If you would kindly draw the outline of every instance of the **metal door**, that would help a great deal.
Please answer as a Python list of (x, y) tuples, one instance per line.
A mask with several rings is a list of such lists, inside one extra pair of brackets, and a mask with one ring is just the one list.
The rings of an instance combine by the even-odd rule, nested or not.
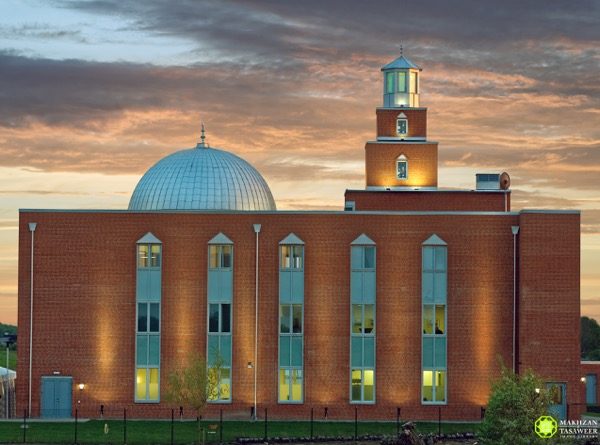
[(586, 403), (589, 405), (597, 405), (597, 378), (596, 374), (588, 374), (586, 377)]
[(46, 418), (67, 418), (71, 417), (72, 401), (72, 377), (42, 377), (41, 382), (41, 417)]
[(550, 393), (551, 403), (549, 407), (549, 411), (552, 416), (559, 420), (566, 420), (567, 411), (566, 390), (566, 383), (547, 383), (546, 386)]

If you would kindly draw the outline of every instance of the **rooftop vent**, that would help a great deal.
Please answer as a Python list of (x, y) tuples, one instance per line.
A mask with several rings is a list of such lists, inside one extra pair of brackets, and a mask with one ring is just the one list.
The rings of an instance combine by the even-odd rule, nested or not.
[(509, 175), (505, 172), (500, 174), (496, 173), (476, 173), (476, 190), (507, 190), (510, 186), (510, 179)]

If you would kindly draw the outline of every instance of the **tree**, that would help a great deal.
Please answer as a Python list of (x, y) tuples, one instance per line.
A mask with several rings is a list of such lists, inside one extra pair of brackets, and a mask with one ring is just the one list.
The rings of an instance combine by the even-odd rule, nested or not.
[(590, 318), (583, 316), (581, 319), (581, 356), (583, 359), (594, 360), (600, 359), (600, 327), (595, 319)]
[(201, 432), (200, 421), (201, 415), (208, 401), (216, 399), (219, 391), (219, 377), (222, 364), (222, 359), (217, 355), (212, 366), (208, 366), (204, 358), (195, 354), (189, 358), (187, 366), (177, 369), (169, 374), (166, 395), (168, 401), (179, 405), (193, 408), (197, 412), (199, 441), (201, 440)]
[(502, 369), (500, 378), (492, 386), (492, 390), (482, 426), (480, 432), (481, 444), (500, 445), (517, 445), (548, 444), (548, 439), (542, 439), (534, 432), (534, 423), (540, 416), (547, 415), (551, 397), (542, 380), (529, 370), (522, 375), (517, 375), (501, 364)]

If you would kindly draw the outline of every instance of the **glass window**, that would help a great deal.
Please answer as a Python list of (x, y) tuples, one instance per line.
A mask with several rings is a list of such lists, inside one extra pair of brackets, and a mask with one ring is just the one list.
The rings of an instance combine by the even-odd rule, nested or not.
[(406, 92), (406, 73), (404, 72), (399, 72), (397, 73), (398, 79), (398, 87), (397, 91), (400, 92)]
[(408, 162), (405, 160), (400, 160), (398, 161), (397, 162), (397, 179), (406, 180), (408, 177)]
[(445, 334), (445, 306), (443, 305), (436, 305), (435, 308), (435, 334), (440, 335)]
[(295, 245), (291, 246), (287, 245), (281, 245), (281, 269), (303, 269), (303, 246), (299, 245)]
[(429, 402), (434, 401), (433, 392), (433, 371), (425, 370), (423, 373), (423, 377), (422, 400), (425, 402)]
[(354, 369), (351, 372), (351, 393), (352, 401), (361, 401), (362, 397), (361, 398), (362, 376), (362, 371)]
[(136, 337), (136, 344), (137, 348), (136, 355), (136, 364), (139, 365), (144, 365), (144, 366), (148, 364), (148, 335), (139, 335), (139, 333)]
[(143, 268), (148, 267), (148, 245), (147, 245), (142, 244), (138, 245), (138, 267)]
[(221, 376), (220, 377), (220, 382), (219, 386), (220, 392), (220, 396), (221, 400), (230, 400), (231, 394), (231, 385), (230, 368), (222, 368), (220, 371)]
[(400, 135), (405, 135), (408, 133), (407, 128), (407, 119), (402, 118), (398, 118), (400, 119), (397, 119), (397, 134)]
[(293, 369), (292, 372), (292, 385), (291, 383), (292, 390), (292, 394), (291, 401), (301, 401), (302, 399), (303, 375), (303, 371), (299, 369)]
[(231, 331), (231, 317), (230, 312), (231, 314), (231, 308), (230, 304), (221, 304), (222, 313), (221, 314), (221, 332), (226, 333), (232, 332)]
[(280, 401), (290, 401), (290, 379), (291, 371), (288, 369), (280, 369), (280, 376), (279, 381)]
[(151, 258), (150, 267), (160, 267), (161, 247), (160, 245), (151, 245)]
[(149, 345), (148, 352), (148, 365), (158, 366), (160, 361), (160, 337), (157, 335), (151, 335), (147, 336)]
[(433, 305), (423, 305), (422, 314), (423, 312), (423, 334), (434, 334), (433, 323)]
[(219, 251), (218, 246), (214, 245), (210, 245), (212, 246), (209, 246), (209, 268), (214, 269), (218, 268), (219, 264)]
[(302, 333), (302, 305), (293, 305), (293, 319), (292, 323), (293, 333)]
[(140, 332), (147, 332), (147, 304), (145, 303), (138, 303), (138, 322), (137, 331)]
[(151, 303), (149, 304), (150, 312), (150, 322), (149, 331), (152, 332), (159, 332), (160, 309), (160, 307), (158, 303)]
[(363, 370), (364, 377), (363, 381), (364, 387), (364, 394), (363, 401), (374, 401), (374, 371), (370, 369)]
[(221, 267), (224, 268), (231, 268), (231, 264), (232, 250), (231, 246), (227, 245), (223, 245), (225, 246), (221, 246), (222, 250), (222, 256)]
[(364, 247), (364, 268), (367, 269), (371, 269), (375, 268), (375, 248), (372, 246), (368, 246)]
[(412, 72), (411, 70), (410, 75), (410, 93), (418, 93), (418, 76), (417, 72)]
[(358, 334), (362, 333), (362, 306), (364, 305), (358, 305), (354, 304), (356, 305), (352, 305), (352, 333), (354, 333)]
[(141, 400), (145, 400), (147, 392), (146, 391), (147, 381), (146, 383), (147, 370), (144, 368), (138, 368), (136, 372), (136, 399)]
[(209, 245), (209, 269), (228, 269), (232, 267), (232, 246), (228, 245)]
[(392, 72), (387, 72), (385, 78), (386, 76), (386, 93), (393, 93), (394, 91), (394, 73)]
[(280, 305), (280, 332), (283, 333), (290, 333), (290, 309), (291, 311), (290, 305)]
[(149, 389), (149, 393), (148, 400), (158, 400), (159, 396), (159, 369), (155, 368), (150, 369)]
[(219, 304), (210, 304), (209, 307), (209, 332), (219, 332)]
[(366, 334), (374, 334), (375, 325), (374, 320), (374, 305), (370, 304), (366, 304), (368, 305), (364, 305), (364, 323), (363, 332)]
[(292, 254), (291, 250), (291, 246), (287, 246), (283, 245), (285, 246), (281, 246), (281, 267), (282, 269), (286, 269), (291, 268), (291, 258)]
[(291, 345), (290, 336), (280, 336), (280, 353), (279, 351), (280, 359), (280, 366), (290, 366), (291, 362)]
[(435, 401), (441, 402), (445, 402), (445, 397), (446, 375), (446, 371), (436, 371), (435, 374)]

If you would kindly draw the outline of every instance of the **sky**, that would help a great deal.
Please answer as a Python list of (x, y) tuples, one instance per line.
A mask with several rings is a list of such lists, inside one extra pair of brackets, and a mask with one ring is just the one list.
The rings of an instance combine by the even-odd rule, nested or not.
[(205, 123), (209, 145), (230, 150), (252, 163), (265, 176), (280, 209), (342, 209), (345, 188), (364, 188), (364, 143), (375, 138), (375, 108), (382, 105), (381, 67), (399, 56), (401, 44), (406, 57), (421, 67), (421, 105), (428, 107), (428, 138), (439, 142), (439, 186), (474, 189), (475, 172), (510, 172), (513, 210), (525, 208), (582, 209), (581, 260), (581, 314), (600, 319), (600, 2), (593, 0), (526, 0), (316, 1), (2, 0), (0, 4), (0, 322), (16, 324), (18, 208), (86, 208), (125, 209), (137, 181), (150, 166), (169, 153), (197, 144), (201, 122)]

